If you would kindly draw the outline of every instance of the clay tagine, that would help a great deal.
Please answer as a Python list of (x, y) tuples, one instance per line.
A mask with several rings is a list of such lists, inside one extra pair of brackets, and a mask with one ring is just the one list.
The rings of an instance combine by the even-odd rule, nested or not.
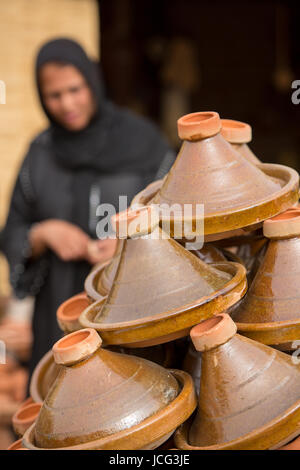
[(300, 434), (299, 422), (300, 412), (300, 366), (294, 364), (289, 355), (247, 338), (236, 333), (236, 325), (228, 314), (220, 314), (199, 324), (191, 330), (191, 337), (196, 350), (202, 353), (201, 385), (197, 413), (192, 421), (182, 426), (175, 435), (176, 446), (182, 449), (207, 449), (258, 450), (277, 448)]
[[(191, 233), (197, 234), (197, 222), (202, 235), (203, 231), (203, 214), (197, 213), (197, 204), (204, 204), (204, 235), (209, 237), (219, 235), (223, 239), (228, 231), (232, 237), (236, 230), (252, 226), (256, 229), (259, 223), (285, 210), (297, 202), (298, 198), (299, 177), (296, 171), (285, 166), (272, 164), (264, 164), (254, 165), (249, 162), (226, 141), (221, 134), (221, 121), (217, 112), (200, 112), (186, 115), (178, 120), (178, 131), (180, 138), (184, 140), (176, 160), (168, 174), (154, 194), (153, 187), (151, 191), (146, 189), (149, 199), (145, 198), (142, 192), (134, 199), (134, 203), (154, 204), (159, 207), (161, 224), (167, 223), (171, 224), (171, 237), (185, 223), (191, 222), (193, 230), (184, 226), (182, 238), (191, 237)], [(192, 215), (185, 215), (185, 208), (188, 203), (192, 209)], [(174, 212), (170, 212), (169, 207), (174, 207)], [(211, 237), (205, 240), (211, 242)]]
[(167, 370), (156, 364), (140, 358), (117, 353), (106, 350), (101, 347), (102, 340), (94, 329), (84, 329), (68, 335), (58, 341), (53, 347), (53, 354), (56, 362), (60, 367), (59, 373), (45, 400), (36, 423), (24, 434), (23, 444), (30, 449), (75, 449), (117, 449), (149, 449), (156, 448), (168, 439), (179, 425), (191, 415), (197, 405), (191, 376), (181, 371)]
[(233, 309), (232, 316), (237, 323), (239, 332), (251, 338), (266, 344), (278, 345), (285, 350), (293, 349), (293, 341), (300, 339), (300, 275), (298, 267), (300, 260), (300, 208), (293, 208), (265, 222), (263, 228), (264, 234), (269, 240), (266, 251), (256, 275), (247, 294), (236, 309)]
[[(245, 294), (247, 286), (245, 268), (239, 264), (227, 262), (207, 265), (172, 239), (167, 239), (158, 227), (157, 238), (152, 239), (150, 235), (143, 237), (128, 238), (124, 240), (119, 263), (113, 285), (106, 299), (95, 302), (81, 314), (80, 321), (83, 327), (91, 327), (97, 329), (106, 345), (122, 345), (128, 347), (146, 347), (164, 343), (188, 335), (190, 328), (204, 319), (233, 305)], [(132, 212), (117, 216), (125, 220), (128, 215), (133, 221)]]
[(252, 129), (250, 125), (246, 123), (234, 120), (226, 119), (221, 119), (222, 126), (221, 133), (225, 140), (231, 144), (233, 148), (241, 154), (245, 158), (251, 163), (255, 165), (262, 163), (254, 154), (251, 150), (247, 144), (252, 141)]

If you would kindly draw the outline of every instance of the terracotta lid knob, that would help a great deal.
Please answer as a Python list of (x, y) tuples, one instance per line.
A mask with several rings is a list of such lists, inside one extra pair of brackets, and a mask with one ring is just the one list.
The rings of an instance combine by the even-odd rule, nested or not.
[(12, 443), (7, 449), (8, 450), (30, 450), (24, 447), (22, 447), (22, 441), (23, 439), (22, 438)]
[(228, 314), (224, 313), (213, 316), (213, 317), (202, 322), (191, 329), (190, 334), (192, 340), (196, 350), (201, 352), (215, 348), (225, 343), (235, 335), (237, 331), (236, 325)]
[(158, 212), (154, 206), (141, 206), (136, 209), (130, 208), (111, 217), (111, 221), (113, 228), (116, 233), (118, 238), (133, 238), (138, 237), (149, 234), (156, 228), (159, 222), (159, 216)]
[(102, 342), (101, 338), (95, 330), (91, 328), (86, 328), (69, 334), (64, 337), (55, 343), (52, 349), (54, 358), (57, 364), (67, 365), (71, 365), (84, 360), (90, 356), (101, 346)]
[(233, 144), (241, 144), (250, 142), (252, 139), (252, 129), (250, 125), (239, 121), (226, 119), (221, 119), (222, 126), (221, 133), (225, 140)]
[(13, 427), (17, 435), (22, 436), (25, 432), (34, 422), (37, 418), (43, 403), (32, 403), (24, 406), (21, 406), (19, 410), (13, 415), (12, 421)]
[(291, 208), (284, 212), (272, 218), (265, 221), (263, 225), (263, 232), (265, 237), (270, 238), (287, 238), (295, 236), (300, 236), (300, 208), (294, 207), (296, 208)]
[(220, 131), (221, 127), (221, 121), (218, 113), (214, 112), (198, 112), (194, 113), (188, 114), (182, 117), (177, 121), (178, 129), (178, 133), (179, 137), (183, 140), (195, 141), (210, 137), (216, 134)]

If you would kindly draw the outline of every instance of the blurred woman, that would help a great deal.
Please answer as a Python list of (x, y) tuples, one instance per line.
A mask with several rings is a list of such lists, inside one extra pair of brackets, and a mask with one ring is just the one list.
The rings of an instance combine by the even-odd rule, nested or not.
[(150, 182), (162, 176), (173, 162), (173, 153), (154, 125), (144, 119), (114, 105), (105, 99), (102, 92), (102, 84), (95, 65), (88, 57), (80, 45), (70, 39), (57, 39), (44, 45), (39, 52), (36, 63), (36, 82), (41, 104), (50, 122), (50, 126), (33, 140), (22, 164), (13, 193), (7, 220), (2, 236), (3, 248), (10, 265), (11, 283), (17, 296), (21, 298), (30, 295), (35, 296), (35, 307), (33, 319), (34, 344), (30, 369), (31, 373), (38, 361), (61, 335), (56, 319), (56, 310), (64, 300), (83, 290), (84, 280), (93, 264), (107, 260), (114, 254), (115, 240), (96, 240), (96, 209), (99, 204), (106, 203), (113, 204), (118, 212), (118, 195), (128, 195), (128, 204), (133, 196)]

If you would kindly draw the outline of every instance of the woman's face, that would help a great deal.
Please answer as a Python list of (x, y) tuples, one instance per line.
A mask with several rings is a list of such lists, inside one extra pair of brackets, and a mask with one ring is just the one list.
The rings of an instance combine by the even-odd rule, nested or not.
[(39, 76), (41, 91), (44, 103), (48, 111), (56, 122), (65, 128), (71, 131), (79, 131), (85, 128), (89, 123), (95, 111), (95, 104), (92, 92), (83, 76), (75, 66), (71, 65), (65, 65), (53, 63), (47, 63), (40, 70)]

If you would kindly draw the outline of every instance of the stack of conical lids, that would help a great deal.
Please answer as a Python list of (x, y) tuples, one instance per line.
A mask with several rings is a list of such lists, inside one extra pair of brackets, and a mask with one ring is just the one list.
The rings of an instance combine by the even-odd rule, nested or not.
[(267, 249), (256, 275), (247, 294), (232, 315), (234, 319), (238, 324), (238, 330), (249, 337), (266, 344), (279, 345), (285, 349), (293, 349), (290, 343), (300, 338), (300, 274), (299, 270), (300, 256), (300, 210), (294, 208), (269, 220), (264, 223), (264, 235), (270, 239)]
[(145, 359), (109, 351), (101, 348), (101, 339), (94, 329), (84, 329), (65, 336), (54, 345), (53, 352), (56, 363), (60, 365), (60, 371), (45, 400), (36, 423), (25, 433), (23, 443), (28, 449), (118, 449), (154, 449), (167, 440), (177, 427), (191, 415), (196, 406), (195, 393), (191, 377), (186, 373), (174, 370), (169, 371), (160, 366)]
[(262, 162), (256, 157), (247, 144), (252, 141), (252, 129), (250, 125), (239, 121), (226, 119), (221, 119), (222, 125), (221, 133), (225, 140), (231, 144), (233, 148), (241, 154), (245, 158), (251, 163), (256, 165)]
[(130, 347), (139, 347), (155, 345), (188, 335), (189, 329), (200, 321), (235, 304), (246, 292), (245, 268), (237, 263), (224, 262), (208, 265), (185, 249), (173, 239), (166, 239), (160, 229), (157, 233), (159, 238), (143, 237), (124, 240), (119, 263), (112, 287), (107, 298), (94, 303), (81, 314), (80, 321), (83, 327), (91, 327), (98, 330), (106, 344), (118, 344)]
[(100, 300), (107, 295), (110, 290), (112, 286), (113, 282), (118, 266), (122, 249), (123, 240), (119, 239), (116, 252), (112, 260), (106, 262), (95, 268), (87, 277), (85, 281), (85, 291), (89, 299), (92, 301)]
[(176, 446), (182, 449), (225, 449), (248, 450), (277, 448), (300, 434), (300, 365), (294, 363), (289, 355), (240, 335), (236, 334), (236, 326), (228, 314), (220, 314), (194, 327), (191, 331), (191, 337), (196, 349), (202, 353), (201, 386), (197, 413), (193, 420), (180, 427), (175, 436)]
[[(178, 120), (179, 135), (184, 141), (176, 160), (157, 192), (147, 203), (159, 205), (162, 228), (168, 222), (171, 226), (171, 236), (177, 234), (181, 228), (184, 238), (203, 234), (203, 219), (204, 221), (204, 236), (214, 235), (254, 225), (282, 212), (298, 201), (299, 177), (296, 171), (282, 165), (268, 164), (253, 165), (234, 149), (220, 134), (221, 126), (221, 121), (218, 114), (214, 112), (191, 113)], [(143, 196), (140, 192), (140, 197), (135, 199), (135, 203), (140, 202)], [(204, 218), (201, 208), (204, 204)]]

